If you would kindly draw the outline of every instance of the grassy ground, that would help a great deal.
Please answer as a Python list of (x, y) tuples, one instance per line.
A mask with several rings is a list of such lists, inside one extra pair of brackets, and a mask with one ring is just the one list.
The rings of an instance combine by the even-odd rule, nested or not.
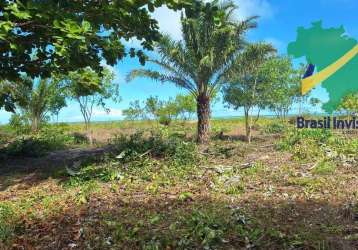
[[(196, 127), (194, 123), (174, 124), (169, 128), (159, 127), (156, 123), (140, 122), (106, 123), (93, 125), (93, 133), (99, 148), (111, 142), (113, 150), (100, 160), (81, 162), (65, 167), (46, 168), (47, 161), (25, 159), (0, 176), (0, 248), (12, 249), (358, 249), (358, 163), (358, 140), (352, 136), (335, 135), (318, 131), (297, 131), (281, 127), (271, 120), (262, 120), (255, 129), (253, 143), (249, 145), (242, 140), (243, 122), (239, 119), (227, 120), (216, 120), (212, 122), (213, 138), (210, 144), (198, 147), (191, 141)], [(81, 124), (75, 124), (65, 128), (66, 133), (83, 132)], [(8, 168), (15, 161), (13, 157), (6, 157), (2, 164)], [(87, 144), (69, 146), (87, 148)]]

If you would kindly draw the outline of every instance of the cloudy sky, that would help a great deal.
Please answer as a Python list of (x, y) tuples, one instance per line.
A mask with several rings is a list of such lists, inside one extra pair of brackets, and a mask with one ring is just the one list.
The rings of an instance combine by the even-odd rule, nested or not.
[[(297, 27), (302, 26), (309, 27), (312, 21), (322, 20), (325, 27), (337, 27), (343, 25), (348, 35), (358, 39), (357, 12), (358, 14), (358, 1), (354, 0), (302, 0), (298, 1), (294, 0), (234, 0), (239, 7), (236, 16), (239, 20), (254, 15), (260, 16), (258, 24), (258, 28), (250, 32), (246, 38), (250, 41), (266, 41), (272, 43), (278, 50), (280, 54), (285, 54), (288, 43), (295, 40)], [(122, 110), (128, 107), (130, 102), (136, 100), (144, 100), (151, 95), (156, 96), (162, 99), (167, 99), (174, 96), (179, 93), (184, 93), (186, 92), (170, 84), (163, 85), (146, 79), (137, 79), (129, 84), (124, 81), (125, 75), (133, 69), (141, 67), (136, 60), (127, 58), (116, 65), (113, 69), (116, 75), (116, 80), (120, 85), (122, 100), (120, 103), (107, 103), (111, 110), (108, 115), (98, 107), (94, 112), (94, 120), (117, 120), (122, 118)], [(162, 32), (170, 34), (174, 39), (181, 39), (180, 22), (180, 12), (176, 13), (163, 7), (156, 10), (153, 15), (158, 21)], [(58, 120), (69, 122), (82, 120), (79, 108), (75, 103), (69, 103), (68, 107), (63, 110), (60, 115)], [(213, 116), (224, 116), (243, 115), (241, 110), (235, 111), (225, 109), (222, 103), (220, 102), (213, 107)], [(327, 99), (327, 95), (323, 89), (319, 87), (312, 93), (323, 100)], [(6, 123), (11, 115), (0, 109), (0, 123)], [(126, 45), (136, 46), (139, 44), (134, 41)]]

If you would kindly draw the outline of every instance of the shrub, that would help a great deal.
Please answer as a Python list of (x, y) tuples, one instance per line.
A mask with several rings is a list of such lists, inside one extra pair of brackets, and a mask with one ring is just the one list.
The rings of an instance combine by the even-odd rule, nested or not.
[(106, 182), (117, 180), (120, 180), (122, 177), (120, 170), (119, 171), (118, 166), (114, 166), (113, 164), (109, 163), (108, 164), (100, 165), (90, 165), (83, 168), (78, 172), (76, 173), (71, 170), (72, 171), (68, 173), (72, 176), (67, 184), (70, 186), (76, 186), (88, 182), (95, 180)]
[(182, 217), (179, 221), (178, 226), (181, 230), (183, 232), (180, 240), (177, 246), (181, 249), (221, 249), (224, 241), (230, 240), (230, 234), (235, 235), (235, 241), (241, 245), (240, 249), (248, 246), (249, 245), (253, 246), (252, 242), (256, 242), (255, 247), (260, 245), (259, 239), (263, 239), (263, 231), (258, 228), (257, 225), (238, 208), (231, 208), (230, 211), (217, 209), (217, 211), (212, 211), (207, 209), (203, 210), (196, 209), (188, 215)]
[(182, 139), (175, 136), (166, 134), (166, 131), (160, 131), (151, 132), (149, 136), (145, 136), (143, 131), (138, 132), (129, 136), (122, 135), (115, 138), (113, 142), (117, 152), (121, 153), (120, 158), (125, 161), (130, 161), (139, 156), (147, 154), (153, 157), (160, 158), (165, 158), (174, 162), (178, 164), (186, 165), (195, 163), (198, 158), (197, 148), (194, 142), (187, 142)]
[(321, 147), (317, 143), (315, 140), (308, 138), (310, 139), (301, 140), (296, 143), (292, 146), (291, 151), (292, 152), (295, 159), (300, 160), (306, 160), (306, 159), (310, 160), (319, 158), (324, 157), (324, 153)]
[(170, 125), (172, 121), (171, 117), (165, 115), (161, 115), (159, 118), (159, 120), (158, 120), (161, 125), (168, 126)]
[(9, 124), (11, 128), (17, 135), (28, 134), (30, 133), (31, 129), (31, 127), (27, 120), (24, 116), (17, 114), (13, 114), (10, 119)]
[(89, 139), (86, 134), (81, 133), (77, 132), (72, 133), (71, 135), (73, 138), (74, 143), (77, 144), (85, 144), (89, 143)]
[(320, 161), (315, 168), (313, 168), (311, 172), (314, 174), (321, 175), (327, 175), (332, 174), (334, 173), (336, 169), (336, 165), (331, 162), (325, 161)]
[(20, 136), (16, 137), (7, 147), (1, 150), (5, 155), (12, 156), (16, 156), (37, 157), (42, 156), (50, 151), (64, 149), (68, 145), (73, 143), (73, 137), (66, 134), (62, 128), (54, 126), (45, 126), (38, 132), (33, 134)]
[(318, 129), (295, 129), (297, 128), (288, 130), (287, 131), (285, 136), (277, 145), (279, 149), (287, 150), (291, 150), (296, 144), (301, 144), (306, 140), (310, 140), (314, 142), (318, 145), (321, 143), (327, 143), (328, 140), (332, 137), (332, 133), (330, 130)]
[(281, 122), (282, 123), (275, 122), (273, 123), (271, 123), (266, 126), (264, 132), (267, 134), (280, 134), (285, 132), (286, 130), (286, 125)]
[(298, 160), (311, 160), (324, 157), (325, 153), (323, 145), (327, 144), (333, 137), (331, 130), (315, 129), (289, 129), (286, 133), (283, 139), (276, 145), (279, 150), (287, 150), (293, 153), (294, 158)]

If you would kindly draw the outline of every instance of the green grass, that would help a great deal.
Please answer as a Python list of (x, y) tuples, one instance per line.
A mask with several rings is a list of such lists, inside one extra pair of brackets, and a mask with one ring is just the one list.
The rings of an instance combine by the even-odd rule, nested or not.
[[(0, 177), (0, 181), (6, 180), (6, 187), (0, 191), (0, 248), (9, 248), (15, 244), (41, 248), (49, 247), (55, 242), (59, 248), (68, 248), (70, 244), (76, 244), (77, 248), (106, 249), (240, 249), (248, 248), (261, 249), (321, 249), (340, 249), (346, 244), (353, 244), (355, 237), (351, 230), (354, 226), (353, 218), (357, 211), (356, 203), (358, 198), (352, 187), (356, 184), (356, 170), (352, 167), (342, 166), (340, 155), (350, 155), (356, 144), (356, 139), (345, 139), (337, 135), (330, 135), (326, 138), (324, 132), (293, 131), (289, 128), (280, 132), (276, 125), (265, 131), (266, 124), (276, 124), (276, 120), (263, 119), (255, 135), (258, 139), (250, 145), (238, 139), (216, 139), (207, 145), (197, 146), (194, 141), (195, 124), (174, 123), (170, 128), (150, 122), (117, 122), (93, 124), (93, 130), (114, 130), (119, 133), (110, 140), (117, 152), (96, 163), (83, 163), (80, 169), (57, 169), (50, 175), (40, 175), (41, 169), (36, 169), (32, 174), (38, 178), (32, 182), (27, 180), (32, 176), (27, 173), (11, 173), (5, 177)], [(213, 120), (214, 131), (212, 137), (219, 131), (232, 135), (243, 129), (243, 119)], [(81, 132), (82, 124), (71, 124), (64, 126), (66, 133)], [(330, 157), (325, 153), (327, 148), (337, 153), (338, 157)], [(279, 139), (269, 135), (283, 133)], [(275, 144), (282, 144), (276, 149)]]

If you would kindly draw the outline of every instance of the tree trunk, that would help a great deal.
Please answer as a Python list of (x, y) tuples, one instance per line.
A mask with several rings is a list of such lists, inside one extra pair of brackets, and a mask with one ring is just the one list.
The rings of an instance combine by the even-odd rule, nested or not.
[(85, 121), (85, 125), (86, 133), (89, 138), (89, 142), (92, 147), (93, 144), (93, 131), (91, 128), (90, 120), (89, 122), (86, 118)]
[(245, 125), (246, 135), (246, 139), (248, 143), (251, 143), (251, 126), (249, 114), (249, 110), (245, 110)]
[(197, 114), (198, 118), (197, 137), (197, 142), (201, 144), (206, 143), (209, 141), (210, 120), (210, 97), (209, 97), (205, 94), (200, 94), (197, 98)]
[(39, 120), (40, 120), (39, 118), (35, 116), (35, 117), (32, 118), (31, 124), (31, 128), (32, 132), (37, 132), (39, 128)]

